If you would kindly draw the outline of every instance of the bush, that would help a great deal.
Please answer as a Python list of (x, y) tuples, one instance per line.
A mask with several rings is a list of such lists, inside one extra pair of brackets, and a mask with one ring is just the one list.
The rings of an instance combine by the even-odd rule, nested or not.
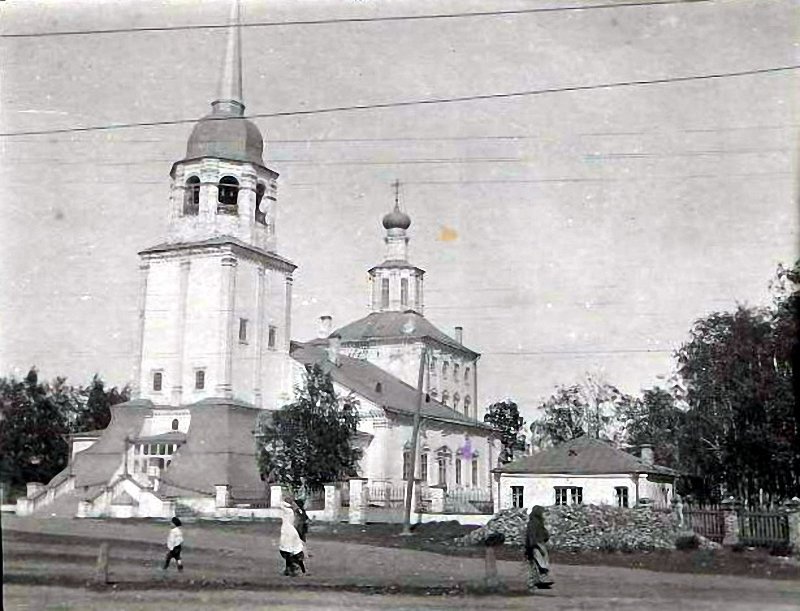
[(675, 541), (675, 548), (682, 551), (695, 550), (700, 547), (700, 542), (698, 537), (693, 532), (688, 534), (682, 534), (678, 535)]
[[(619, 551), (629, 552), (638, 550), (675, 549), (675, 542), (678, 534), (677, 527), (671, 514), (647, 508), (630, 509), (605, 506), (578, 505), (547, 508), (545, 515), (546, 525), (550, 534), (549, 547), (569, 551), (593, 550), (614, 552)], [(503, 510), (490, 520), (486, 526), (456, 540), (456, 544), (471, 545), (483, 543), (489, 534), (502, 533), (507, 544), (520, 546), (524, 544), (528, 515), (525, 509)]]

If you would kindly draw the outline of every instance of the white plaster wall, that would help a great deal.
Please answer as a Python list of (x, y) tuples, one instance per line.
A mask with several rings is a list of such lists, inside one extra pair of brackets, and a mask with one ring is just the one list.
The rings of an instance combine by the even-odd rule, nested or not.
[(591, 476), (549, 475), (534, 476), (529, 474), (512, 474), (502, 473), (500, 479), (500, 509), (507, 509), (512, 507), (512, 486), (524, 486), (523, 501), (525, 508), (535, 505), (550, 506), (555, 504), (555, 487), (583, 487), (583, 505), (596, 504), (616, 505), (615, 487), (620, 486), (628, 487), (629, 506), (634, 506), (636, 499), (636, 488), (633, 476), (628, 474), (615, 474)]
[(665, 481), (658, 481), (658, 478), (652, 478), (657, 481), (652, 481), (650, 476), (645, 477), (643, 475), (640, 479), (640, 498), (649, 498), (657, 507), (670, 507), (674, 493), (674, 488), (673, 483)]
[[(236, 273), (235, 297), (233, 307), (233, 324), (231, 328), (232, 366), (232, 376), (231, 380), (234, 397), (250, 403), (255, 403), (254, 389), (257, 385), (256, 379), (259, 374), (256, 370), (257, 362), (258, 324), (259, 320), (257, 308), (258, 270), (258, 265), (250, 260), (239, 258)], [(239, 339), (240, 318), (247, 320), (246, 340)]]
[(72, 445), (72, 458), (74, 458), (76, 454), (92, 446), (98, 439), (74, 439)]
[[(175, 259), (154, 258), (150, 262), (147, 284), (147, 292), (145, 305), (141, 374), (140, 385), (142, 398), (149, 399), (158, 404), (168, 404), (170, 400), (170, 391), (177, 378), (175, 345), (176, 340), (179, 298), (179, 261)], [(162, 371), (162, 391), (153, 391), (153, 375), (154, 371)]]
[(149, 415), (145, 418), (138, 436), (153, 436), (171, 432), (173, 431), (171, 427), (173, 419), (178, 419), (178, 431), (184, 433), (188, 433), (191, 420), (191, 412), (187, 409), (156, 408), (151, 411)]

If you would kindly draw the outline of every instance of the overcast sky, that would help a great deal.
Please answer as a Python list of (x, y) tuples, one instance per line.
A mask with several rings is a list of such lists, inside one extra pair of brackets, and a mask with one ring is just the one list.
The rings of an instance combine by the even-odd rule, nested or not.
[[(367, 314), (367, 269), (383, 259), (381, 216), (392, 207), (392, 180), (402, 181), (402, 204), (412, 218), (410, 256), (426, 273), (426, 317), (446, 331), (463, 324), (465, 343), (480, 353), (480, 404), (510, 396), (528, 413), (560, 383), (573, 383), (589, 370), (633, 394), (674, 370), (673, 351), (684, 341), (694, 320), (716, 310), (769, 303), (768, 283), (777, 265), (797, 257), (798, 70), (744, 76), (448, 103), (255, 119), (266, 139), (265, 162), (279, 173), (278, 252), (295, 262), (294, 339), (315, 337), (318, 316), (331, 313), (336, 327)], [(725, 1), (472, 17), (244, 28), (244, 95), (248, 115), (353, 105), (492, 94), (758, 70), (799, 64), (798, 4), (789, 0)], [(22, 374), (35, 363), (47, 378), (60, 374), (80, 385), (97, 372), (114, 385), (133, 378), (139, 250), (162, 241), (166, 226), (170, 165), (183, 156), (191, 124), (0, 138), (2, 294), (0, 298), (0, 374)], [(0, 39), (0, 132), (12, 132), (198, 118), (206, 113), (215, 94), (226, 34), (220, 28)], [(229, 2), (10, 2), (0, 2), (2, 34), (226, 23)], [(587, 2), (280, 1), (243, 0), (243, 22), (279, 22), (591, 5)]]

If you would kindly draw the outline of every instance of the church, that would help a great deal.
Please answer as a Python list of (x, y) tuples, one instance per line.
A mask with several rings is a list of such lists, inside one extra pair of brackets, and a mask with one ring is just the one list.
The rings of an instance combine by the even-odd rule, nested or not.
[(489, 490), (499, 446), (491, 428), (480, 421), (477, 392), (479, 354), (464, 345), (460, 327), (450, 337), (423, 316), (423, 270), (408, 261), (410, 218), (395, 199), (394, 209), (383, 217), (385, 259), (370, 270), (370, 311), (361, 319), (334, 329), (330, 317), (322, 317), (319, 336), (306, 342), (292, 341), (292, 282), (298, 266), (277, 253), (278, 173), (263, 162), (264, 143), (259, 128), (246, 117), (242, 91), (241, 33), (236, 14), (229, 30), (219, 90), (208, 114), (193, 126), (183, 158), (172, 164), (165, 241), (140, 251), (135, 399), (112, 407), (112, 421), (106, 429), (73, 436), (68, 467), (47, 485), (31, 483), (19, 513), (106, 517), (169, 517), (177, 505), (211, 517), (221, 507), (268, 504), (269, 486), (259, 478), (254, 433), (259, 416), (290, 402), (307, 366), (318, 364), (330, 373), (337, 393), (358, 399), (360, 422), (356, 443), (364, 450), (358, 473), (373, 486), (400, 486), (409, 476), (413, 416), (417, 407), (417, 381), (422, 361), (425, 393), (416, 477), (432, 486)]

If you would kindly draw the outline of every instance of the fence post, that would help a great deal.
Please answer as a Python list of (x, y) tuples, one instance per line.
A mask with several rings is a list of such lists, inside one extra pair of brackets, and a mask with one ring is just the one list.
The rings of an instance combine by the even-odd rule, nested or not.
[(672, 508), (673, 514), (675, 521), (680, 529), (685, 529), (685, 520), (683, 512), (683, 502), (680, 495), (673, 495), (672, 504)]
[(740, 505), (736, 499), (732, 496), (725, 499), (721, 502), (721, 509), (723, 513), (724, 527), (724, 534), (722, 544), (728, 546), (734, 546), (740, 544), (740, 532), (738, 512)]
[(95, 581), (97, 584), (104, 585), (108, 583), (109, 546), (109, 542), (102, 542), (99, 549), (95, 573)]
[(368, 499), (367, 478), (351, 478), (349, 481), (349, 493), (350, 497), (349, 518), (348, 520), (350, 524), (366, 524)]
[(217, 509), (223, 508), (227, 508), (229, 506), (230, 498), (230, 485), (215, 485), (215, 505)]
[(327, 521), (334, 522), (338, 521), (338, 519), (341, 503), (341, 493), (336, 484), (334, 483), (324, 484), (324, 508), (323, 519)]
[(270, 508), (280, 508), (282, 504), (283, 496), (283, 490), (281, 484), (271, 484), (270, 487)]
[(787, 519), (789, 535), (789, 544), (792, 550), (792, 554), (796, 556), (800, 556), (800, 498), (795, 497), (784, 501), (784, 507), (787, 513)]

